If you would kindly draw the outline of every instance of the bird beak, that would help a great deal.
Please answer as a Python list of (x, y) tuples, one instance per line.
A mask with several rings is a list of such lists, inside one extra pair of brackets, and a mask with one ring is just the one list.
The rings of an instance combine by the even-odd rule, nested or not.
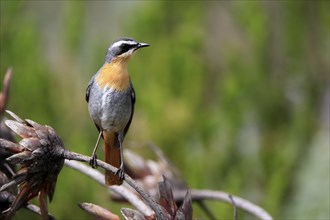
[(136, 49), (143, 48), (141, 47), (146, 47), (150, 46), (150, 44), (144, 43), (140, 43), (138, 44)]

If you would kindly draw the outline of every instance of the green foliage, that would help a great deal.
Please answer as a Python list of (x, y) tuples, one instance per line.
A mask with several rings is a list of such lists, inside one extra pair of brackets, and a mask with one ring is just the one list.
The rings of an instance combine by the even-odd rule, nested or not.
[[(12, 1), (1, 1), (1, 57), (0, 70), (2, 75), (8, 66), (15, 68), (9, 109), (35, 121), (52, 125), (64, 140), (67, 149), (90, 155), (98, 134), (88, 115), (84, 96), (85, 88), (92, 75), (102, 65), (106, 48), (116, 37), (130, 36), (153, 46), (137, 52), (129, 67), (137, 95), (136, 111), (132, 126), (126, 139), (143, 143), (151, 141), (160, 146), (181, 172), (183, 177), (192, 188), (208, 188), (226, 191), (245, 198), (262, 206), (276, 218), (292, 217), (299, 218), (305, 217), (308, 209), (296, 207), (291, 214), (286, 207), (293, 207), (297, 199), (308, 199), (302, 187), (318, 188), (316, 180), (302, 184), (300, 180), (308, 181), (302, 174), (315, 178), (315, 164), (320, 163), (329, 171), (329, 156), (324, 156), (320, 160), (307, 156), (318, 147), (312, 144), (320, 131), (329, 132), (329, 126), (323, 126), (320, 121), (329, 119), (329, 113), (321, 114), (326, 108), (326, 95), (329, 90), (329, 1), (265, 1), (219, 1), (179, 1), (97, 2), (75, 1), (55, 2), (50, 6), (40, 2)], [(102, 188), (98, 187), (87, 178), (69, 169), (64, 169), (59, 178), (54, 200), (50, 206), (52, 212), (60, 219), (87, 217), (74, 205), (79, 202), (89, 201), (108, 206), (115, 212), (122, 206), (110, 203)], [(210, 201), (208, 204), (217, 217), (232, 218), (232, 207)], [(312, 195), (329, 205), (329, 189), (322, 189)], [(321, 218), (329, 218), (329, 209), (323, 208), (312, 213)], [(203, 212), (196, 207), (194, 216), (202, 218)], [(329, 143), (327, 143), (324, 153), (329, 155)], [(240, 218), (251, 217), (239, 212)], [(309, 161), (310, 167), (304, 166), (305, 159)], [(300, 202), (301, 207), (307, 203)], [(325, 145), (326, 137), (321, 145)], [(324, 179), (329, 182), (328, 175)], [(51, 11), (53, 16), (47, 16)]]
[[(10, 103), (13, 109), (17, 109), (17, 114), (23, 114), (28, 109), (33, 109), (30, 113), (29, 117), (37, 117), (41, 121), (46, 123), (51, 121), (53, 116), (53, 108), (51, 103), (43, 100), (49, 100), (50, 92), (49, 82), (45, 73), (49, 71), (41, 54), (42, 50), (39, 40), (40, 36), (39, 35), (34, 16), (28, 15), (28, 13), (22, 20), (17, 14), (23, 13), (24, 5), (22, 2), (16, 1), (12, 3), (5, 1), (7, 2), (1, 2), (1, 16), (5, 18), (1, 20), (1, 76), (4, 74), (6, 69), (10, 66), (14, 67), (16, 73), (13, 82), (12, 87), (21, 89), (12, 89), (11, 94), (12, 97), (22, 97), (20, 98), (11, 98)], [(21, 107), (24, 101), (25, 110)]]

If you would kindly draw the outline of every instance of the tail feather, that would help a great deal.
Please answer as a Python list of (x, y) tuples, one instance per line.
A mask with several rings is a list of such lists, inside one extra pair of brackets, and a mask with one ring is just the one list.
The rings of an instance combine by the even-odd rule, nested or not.
[[(118, 142), (116, 134), (107, 134), (103, 133), (104, 139), (104, 146), (105, 162), (117, 168), (119, 168), (121, 164), (120, 149), (120, 148), (116, 146), (116, 142)], [(121, 185), (123, 181), (119, 178), (119, 176), (110, 171), (106, 171), (105, 174), (105, 183), (108, 185)]]

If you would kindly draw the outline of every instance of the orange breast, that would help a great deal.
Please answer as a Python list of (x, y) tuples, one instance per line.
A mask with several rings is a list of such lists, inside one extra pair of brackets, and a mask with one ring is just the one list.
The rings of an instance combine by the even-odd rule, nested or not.
[(105, 86), (109, 86), (109, 87), (118, 91), (123, 91), (127, 89), (130, 85), (130, 79), (127, 68), (127, 60), (125, 59), (116, 59), (109, 63), (104, 64), (102, 68), (99, 70), (100, 72), (96, 79), (97, 84), (103, 89)]

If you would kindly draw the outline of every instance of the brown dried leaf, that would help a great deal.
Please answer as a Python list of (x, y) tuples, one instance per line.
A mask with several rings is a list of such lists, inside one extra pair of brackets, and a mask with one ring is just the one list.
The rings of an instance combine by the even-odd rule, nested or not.
[(190, 193), (191, 192), (187, 191), (185, 198), (182, 205), (181, 206), (176, 213), (175, 218), (175, 220), (188, 220), (192, 219), (193, 210), (192, 207), (192, 202), (191, 198)]
[(79, 204), (80, 209), (81, 208), (85, 211), (91, 215), (95, 218), (99, 220), (120, 220), (119, 216), (114, 214), (108, 210), (100, 206), (90, 203), (83, 203)]
[(30, 138), (23, 139), (18, 143), (22, 146), (31, 151), (32, 151), (42, 146), (41, 145), (41, 144), (39, 139), (37, 138), (32, 138), (34, 137)]
[(37, 137), (37, 135), (35, 131), (32, 127), (25, 126), (25, 125), (17, 121), (10, 120), (6, 120), (5, 123), (8, 127), (18, 135), (23, 138)]
[(0, 147), (5, 150), (12, 153), (18, 153), (23, 151), (24, 149), (24, 148), (17, 144), (10, 141), (4, 139), (0, 139)]
[(159, 185), (159, 195), (160, 193), (159, 204), (171, 215), (169, 216), (174, 216), (177, 210), (177, 208), (173, 195), (171, 186), (169, 182), (165, 176), (163, 176), (163, 182), (160, 182)]
[(135, 210), (127, 208), (122, 208), (121, 211), (122, 215), (124, 216), (126, 220), (143, 220), (147, 219), (142, 215), (143, 214)]
[(18, 122), (23, 123), (21, 124), (25, 124), (25, 121), (18, 116), (14, 113), (12, 111), (6, 110), (7, 113)]
[(31, 152), (27, 151), (23, 151), (23, 152), (15, 154), (7, 158), (6, 161), (7, 161), (12, 164), (16, 164), (18, 163), (20, 164), (27, 160), (29, 160), (31, 157)]

